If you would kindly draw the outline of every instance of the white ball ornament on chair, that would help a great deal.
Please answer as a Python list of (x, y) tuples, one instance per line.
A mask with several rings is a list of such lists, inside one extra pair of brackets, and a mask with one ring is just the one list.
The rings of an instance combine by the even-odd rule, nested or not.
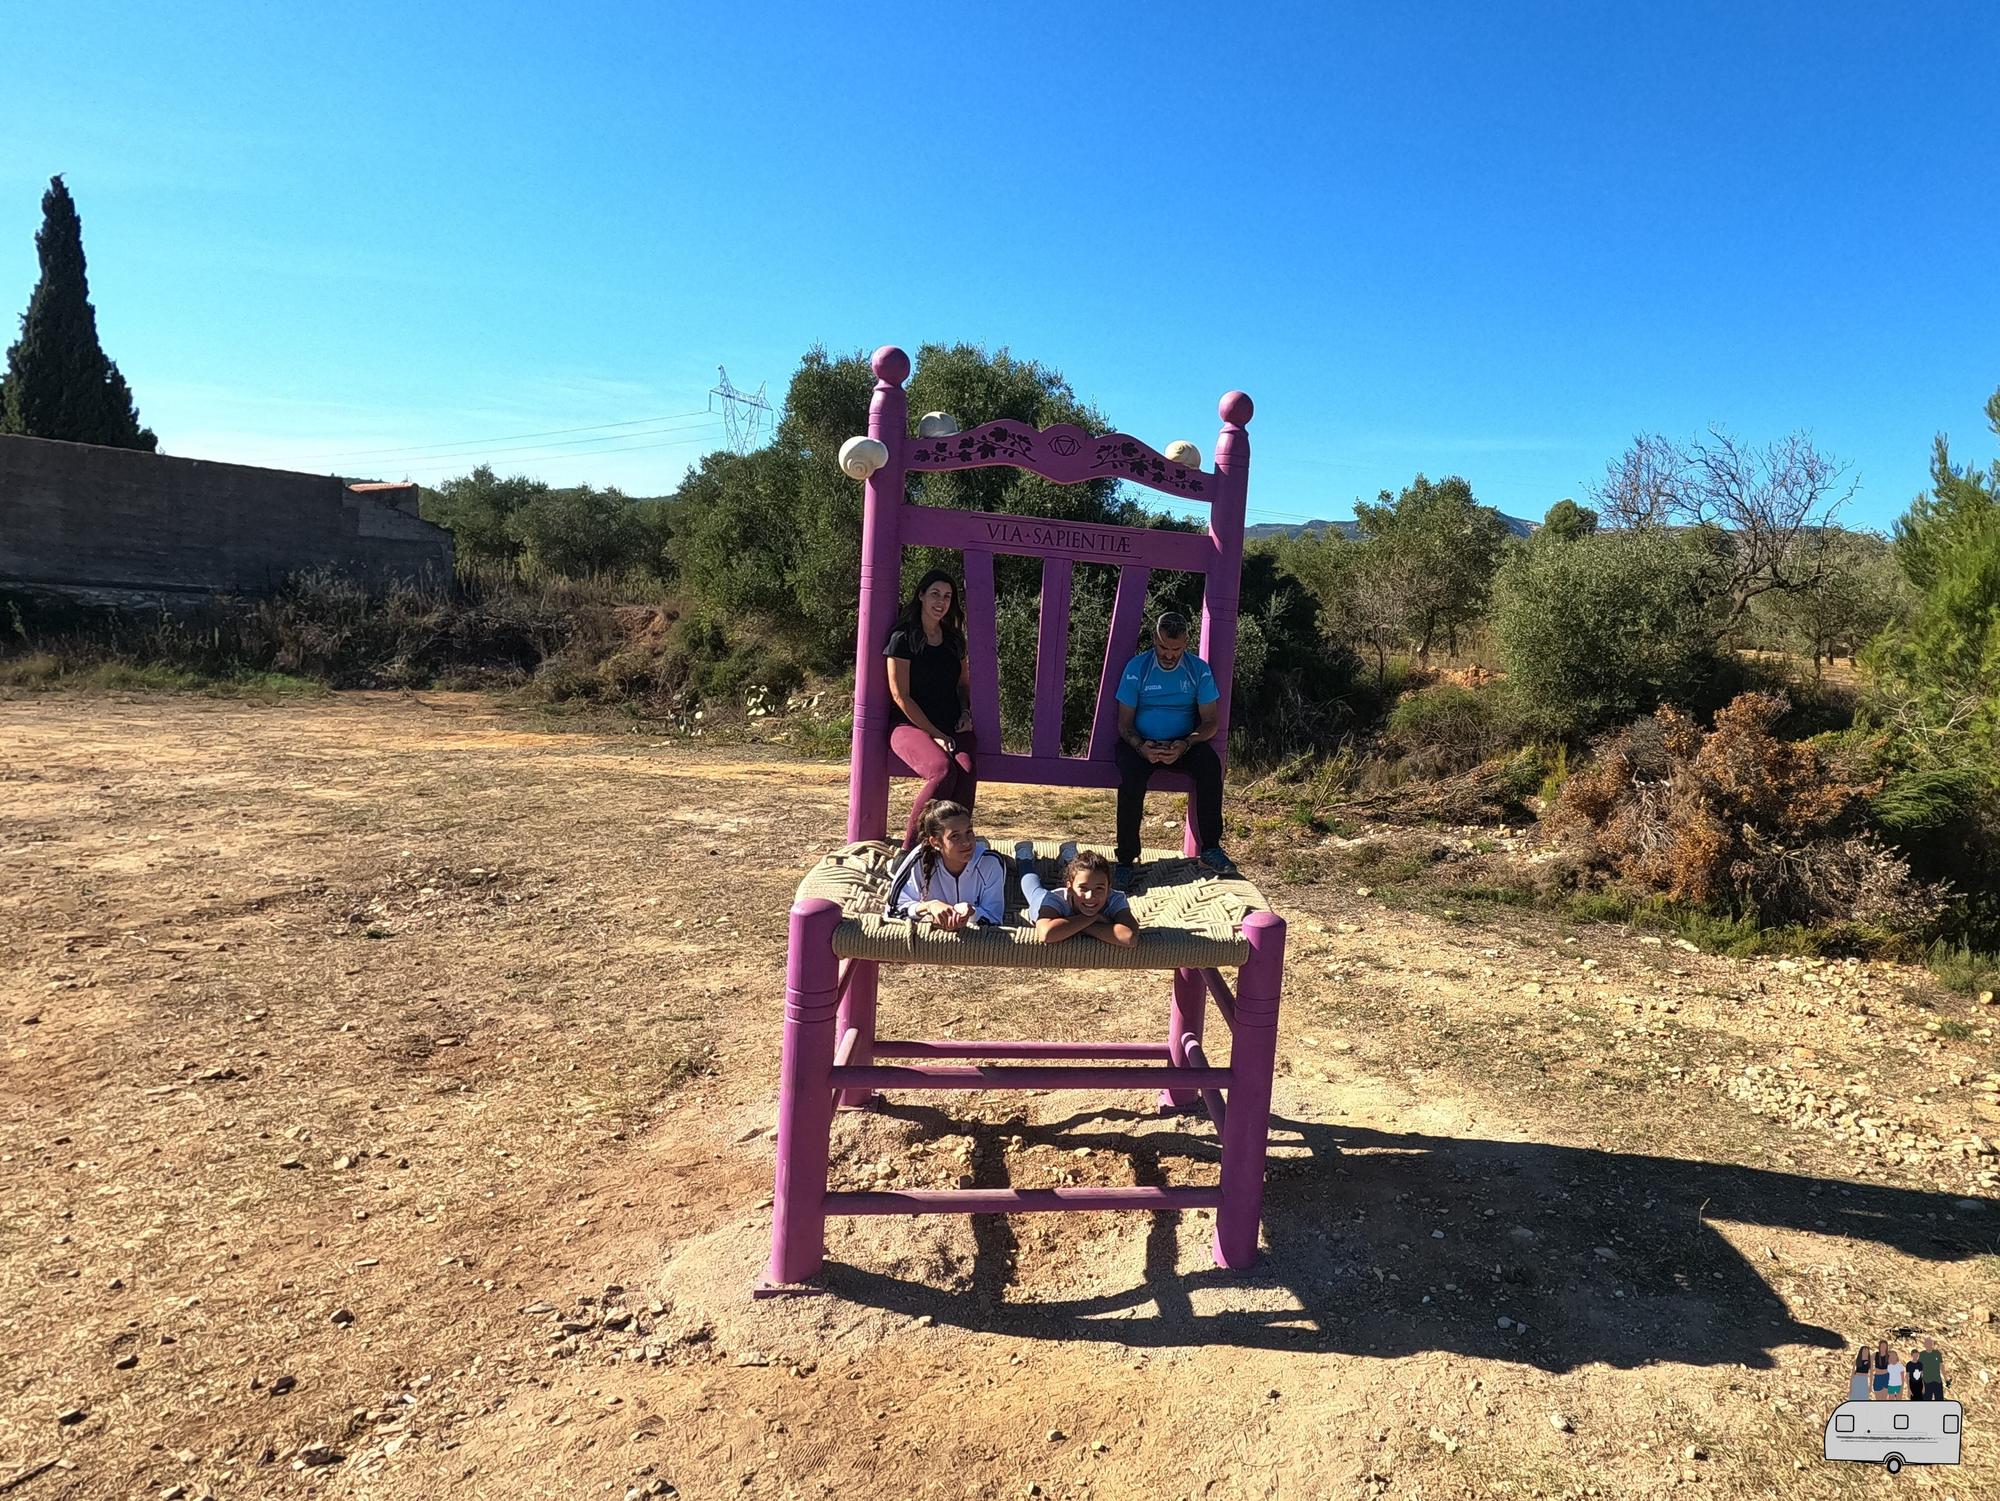
[(888, 449), (882, 441), (865, 436), (857, 436), (846, 441), (839, 450), (839, 465), (852, 480), (865, 481), (888, 462)]
[(1199, 469), (1201, 465), (1201, 454), (1199, 448), (1193, 443), (1187, 440), (1175, 440), (1166, 447), (1164, 455), (1169, 461), (1190, 469)]
[(960, 427), (954, 416), (941, 411), (934, 411), (925, 414), (919, 419), (917, 430), (918, 436), (924, 438), (943, 438), (957, 435), (960, 431)]

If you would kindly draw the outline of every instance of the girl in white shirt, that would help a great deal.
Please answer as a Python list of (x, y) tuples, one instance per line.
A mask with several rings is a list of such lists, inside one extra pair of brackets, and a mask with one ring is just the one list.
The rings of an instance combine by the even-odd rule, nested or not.
[(935, 799), (925, 807), (919, 825), (919, 842), (897, 862), (890, 880), (887, 915), (928, 923), (942, 931), (953, 932), (984, 924), (998, 924), (1003, 920), (1007, 877), (1004, 861), (974, 835), (970, 811), (956, 802)]

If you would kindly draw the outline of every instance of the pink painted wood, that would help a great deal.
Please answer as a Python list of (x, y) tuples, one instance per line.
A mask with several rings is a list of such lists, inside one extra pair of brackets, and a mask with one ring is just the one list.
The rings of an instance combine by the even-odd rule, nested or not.
[[(1218, 731), (1212, 743), (1225, 758), (1232, 703), (1231, 685), (1238, 626), (1243, 535), (1246, 515), (1250, 445), (1246, 427), (1255, 410), (1250, 397), (1241, 391), (1231, 391), (1217, 405), (1223, 424), (1216, 448), (1216, 491), (1212, 502), (1210, 534), (1218, 555), (1217, 565), (1210, 570), (1205, 581), (1201, 651), (1220, 690)], [(1191, 825), (1186, 836), (1186, 853), (1194, 857), (1199, 851)]]
[(1013, 1189), (918, 1190), (828, 1193), (825, 1212), (830, 1215), (865, 1215), (943, 1213), (1012, 1213), (1081, 1210), (1139, 1210), (1172, 1211), (1216, 1208), (1224, 1201), (1221, 1188), (1140, 1186), (1136, 1187)]
[(1040, 610), (1032, 741), (1033, 755), (1038, 758), (1060, 757), (1070, 611), (1074, 564), (1051, 556), (1044, 560)]
[[(1080, 787), (1115, 788), (1120, 780), (1115, 762), (1074, 757), (1039, 757), (1010, 752), (980, 752), (978, 759), (980, 781)], [(1170, 770), (1155, 771), (1149, 785), (1154, 793), (1191, 791), (1191, 780), (1186, 773)], [(897, 776), (913, 775), (892, 752), (884, 757)], [(981, 745), (988, 743), (982, 734)], [(975, 699), (975, 723), (978, 711)]]
[(884, 838), (887, 827), (888, 772), (886, 750), (893, 709), (881, 654), (899, 607), (902, 541), (898, 530), (906, 508), (904, 490), (907, 401), (902, 385), (912, 366), (904, 351), (887, 345), (872, 356), (871, 367), (878, 378), (871, 398), (868, 433), (887, 447), (889, 459), (866, 483), (859, 579), (859, 612), (847, 838), (851, 841)]
[(1235, 1025), (1235, 996), (1221, 972), (1212, 968), (1201, 971), (1219, 1012), (1232, 1030)]
[(971, 1058), (980, 1057), (1036, 1059), (1137, 1059), (1167, 1061), (1171, 1052), (1166, 1043), (1015, 1041), (960, 1041), (946, 1039), (919, 1041), (877, 1041), (877, 1058)]
[[(1219, 1132), (1226, 1128), (1227, 1099), (1221, 1090), (1205, 1089), (1199, 1092), (1206, 1112)], [(1198, 1068), (1206, 1068), (1210, 1066), (1200, 1038), (1192, 1034), (1182, 1037), (1182, 1050), (1190, 1066)]]
[[(1199, 1039), (1204, 1032), (1206, 988), (1199, 969), (1179, 968), (1174, 973), (1168, 1028), (1171, 1062), (1180, 1067), (1188, 1064), (1184, 1041), (1189, 1035)], [(1162, 1091), (1159, 1102), (1163, 1108), (1186, 1109), (1194, 1104), (1197, 1095), (1189, 1088), (1174, 1088)]]
[(1230, 1082), (1230, 1070), (1106, 1065), (1102, 1066), (1046, 1067), (1030, 1065), (885, 1065), (830, 1067), (831, 1081), (846, 1088), (944, 1090), (1031, 1089), (1148, 1089), (1167, 1087), (1197, 1090), (1206, 1087), (1226, 1088)]
[(1061, 424), (1042, 430), (1010, 420), (997, 420), (951, 437), (916, 440), (908, 456), (909, 469), (923, 471), (947, 471), (996, 466), (1018, 467), (1064, 484), (1110, 479), (1138, 484), (1183, 499), (1209, 501), (1216, 487), (1215, 477), (1171, 461), (1145, 443), (1121, 432), (1093, 436), (1077, 426)]
[(1222, 1128), (1222, 1205), (1218, 1213), (1211, 1251), (1219, 1266), (1244, 1270), (1256, 1263), (1262, 1203), (1286, 925), (1275, 913), (1260, 910), (1246, 918), (1243, 930), (1252, 954), (1240, 972), (1230, 1059), (1227, 1119)]
[(1140, 621), (1148, 580), (1148, 569), (1130, 565), (1121, 568), (1106, 645), (1088, 752), (1090, 761), (1110, 762), (1117, 742), (1117, 689), (1126, 666), (1135, 655)]
[[(823, 1261), (825, 1215), (1106, 1209), (1217, 1209), (1214, 1256), (1224, 1267), (1246, 1267), (1256, 1258), (1285, 926), (1274, 913), (1256, 912), (1243, 925), (1250, 952), (1234, 996), (1218, 970), (1177, 972), (1166, 1043), (874, 1042), (880, 962), (838, 961), (831, 948), (840, 908), (818, 899), (792, 909), (771, 1252), (766, 1293), (815, 1275)], [(1129, 436), (993, 421), (953, 439), (912, 440), (903, 385), (912, 367), (901, 349), (876, 350), (868, 432), (887, 449), (887, 461), (867, 482), (863, 527), (848, 839), (886, 838), (888, 777), (904, 769), (886, 746), (892, 712), (880, 654), (899, 604), (902, 549), (915, 544), (962, 551), (980, 780), (1088, 787), (1115, 787), (1116, 686), (1135, 649), (1148, 576), (1155, 568), (1199, 572), (1206, 578), (1200, 646), (1221, 691), (1218, 753), (1226, 755), (1248, 477), (1251, 400), (1238, 390), (1222, 397), (1214, 473), (1178, 466)], [(826, 1191), (831, 1108), (867, 1101), (878, 1088), (955, 1089), (1029, 1088), (1164, 1089), (1173, 1097), (1205, 1096), (1222, 1137), (1222, 1182), (1217, 1188), (1036, 1189), (830, 1194)], [(1211, 506), (1206, 536), (909, 506), (904, 495), (907, 473), (977, 468), (1008, 463), (1065, 484), (1112, 477)], [(1045, 569), (1031, 755), (1001, 752), (993, 554), (1041, 556)], [(1060, 755), (1060, 714), (1074, 563), (1116, 564), (1121, 573), (1086, 754)], [(1228, 1068), (1209, 1067), (1200, 1035), (1209, 992), (1235, 1030)], [(1133, 1059), (1133, 1064), (884, 1065), (877, 1058)], [(1152, 784), (1158, 790), (1187, 790), (1186, 777), (1162, 772)]]
[[(976, 740), (983, 749), (982, 758), (999, 752), (1002, 745), (997, 651), (969, 652), (972, 710)], [(995, 585), (992, 552), (979, 549), (966, 549), (963, 555), (965, 578), (967, 639), (994, 642), (997, 638)], [(898, 758), (894, 758), (902, 774), (909, 774)]]
[(832, 936), (842, 911), (833, 901), (817, 898), (795, 903), (790, 916), (790, 939), (781, 1062), (776, 1177), (773, 1198), (773, 1245), (766, 1277), (775, 1284), (797, 1283), (814, 1275), (822, 1265), (830, 1124), (834, 1106), (827, 1083), (833, 1067), (838, 962), (832, 951)]
[[(898, 604), (900, 550), (904, 545), (956, 549), (963, 553), (974, 727), (978, 738), (980, 781), (1115, 788), (1116, 688), (1124, 667), (1135, 653), (1148, 573), (1160, 569), (1200, 573), (1206, 578), (1200, 647), (1221, 691), (1216, 752), (1226, 760), (1249, 459), (1250, 397), (1233, 390), (1218, 403), (1223, 422), (1213, 474), (1170, 464), (1152, 448), (1124, 434), (1092, 436), (1064, 424), (1040, 431), (1021, 423), (995, 421), (948, 439), (913, 439), (907, 432), (907, 404), (900, 386), (910, 367), (904, 352), (887, 345), (872, 357), (877, 379), (868, 433), (886, 446), (890, 459), (867, 483), (849, 818), (849, 840), (886, 838), (888, 777), (911, 774), (886, 745), (891, 711), (880, 653)], [(1060, 694), (1062, 652), (1038, 651), (1036, 710), (1030, 756), (1001, 752), (993, 554), (1040, 556), (1048, 563), (1103, 562), (1120, 566), (1120, 579), (1088, 745), (1083, 756), (1059, 755), (1059, 711), (1048, 707)], [(955, 470), (1009, 464), (1067, 484), (1114, 477), (1211, 504), (1207, 535), (927, 507), (905, 503), (903, 482), (908, 472)], [(1151, 784), (1158, 791), (1188, 791), (1184, 775), (1160, 772)], [(1191, 827), (1183, 835), (1186, 854), (1199, 853)]]
[(998, 553), (1120, 565), (1141, 564), (1151, 568), (1203, 573), (1216, 566), (1213, 540), (1200, 534), (1070, 521), (1055, 521), (935, 507), (907, 507), (899, 529), (905, 545), (945, 548), (978, 548)]

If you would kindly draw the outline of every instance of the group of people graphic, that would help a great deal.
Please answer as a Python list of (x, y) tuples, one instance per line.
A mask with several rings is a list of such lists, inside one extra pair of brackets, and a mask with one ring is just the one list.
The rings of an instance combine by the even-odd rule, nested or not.
[(1921, 1350), (1912, 1351), (1906, 1361), (1900, 1354), (1892, 1352), (1886, 1342), (1878, 1342), (1872, 1349), (1864, 1339), (1855, 1353), (1849, 1400), (1896, 1400), (1943, 1401), (1945, 1388), (1941, 1354), (1933, 1341), (1926, 1341)]
[[(970, 707), (970, 666), (961, 593), (950, 573), (934, 569), (922, 577), (889, 635), (883, 651), (895, 716), (890, 732), (891, 749), (922, 782), (911, 810), (888, 901), (888, 915), (910, 917), (949, 930), (1002, 921), (1006, 878), (1004, 864), (973, 832), (972, 817), (978, 789), (977, 748)], [(1045, 888), (1032, 871), (1032, 847), (1017, 846), (1028, 913), (1046, 942), (1087, 934), (1127, 947), (1137, 935), (1126, 897), (1138, 876), (1142, 809), (1150, 778), (1160, 767), (1188, 773), (1192, 783), (1191, 814), (1202, 864), (1221, 874), (1236, 869), (1221, 844), (1223, 767), (1211, 742), (1220, 729), (1219, 690), (1209, 665), (1189, 649), (1189, 621), (1170, 611), (1153, 622), (1153, 644), (1125, 665), (1117, 692), (1118, 717), (1116, 842), (1113, 859), (1065, 844), (1061, 887)]]

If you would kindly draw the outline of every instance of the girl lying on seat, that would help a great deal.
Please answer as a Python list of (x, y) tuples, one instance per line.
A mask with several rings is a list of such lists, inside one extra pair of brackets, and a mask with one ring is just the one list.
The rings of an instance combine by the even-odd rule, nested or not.
[(984, 924), (998, 924), (1003, 920), (1007, 874), (1004, 860), (974, 835), (970, 811), (954, 801), (935, 799), (926, 805), (919, 822), (919, 842), (897, 862), (890, 879), (887, 915), (927, 923), (942, 931), (953, 932)]
[(1095, 851), (1078, 852), (1073, 842), (1062, 845), (1063, 885), (1052, 890), (1043, 885), (1036, 870), (1032, 844), (1025, 841), (1016, 849), (1026, 913), (1044, 943), (1057, 943), (1083, 932), (1116, 947), (1132, 947), (1136, 942), (1138, 924), (1125, 895), (1112, 889), (1110, 861)]

